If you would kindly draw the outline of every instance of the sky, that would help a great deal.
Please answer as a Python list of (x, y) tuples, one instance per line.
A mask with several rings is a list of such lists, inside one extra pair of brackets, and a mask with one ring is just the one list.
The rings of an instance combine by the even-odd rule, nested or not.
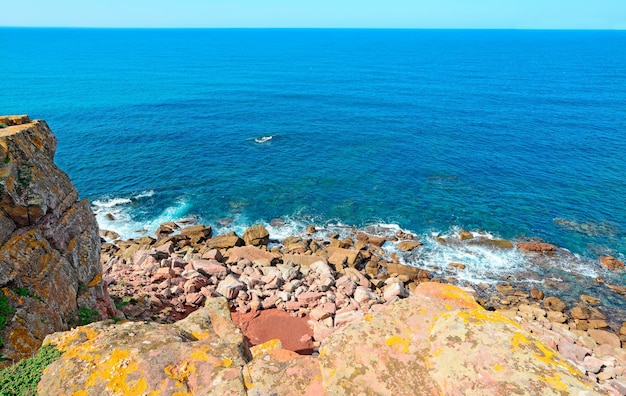
[(277, 28), (294, 27), (321, 28), (471, 28), (554, 29), (626, 29), (626, 0), (52, 0), (1, 0), (3, 17), (0, 26), (61, 27), (172, 27), (203, 28), (273, 27)]

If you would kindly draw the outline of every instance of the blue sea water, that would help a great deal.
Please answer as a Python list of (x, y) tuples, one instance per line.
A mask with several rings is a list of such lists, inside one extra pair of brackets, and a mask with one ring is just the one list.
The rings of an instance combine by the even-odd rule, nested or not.
[[(336, 224), (360, 227), (375, 224), (391, 224), (427, 238), (454, 233), (463, 228), (503, 238), (520, 239), (536, 237), (570, 250), (589, 268), (572, 270), (591, 276), (605, 275), (596, 263), (598, 255), (612, 254), (624, 260), (626, 249), (626, 31), (407, 30), (225, 29), (221, 30), (35, 29), (1, 28), (0, 37), (0, 114), (27, 113), (33, 118), (45, 119), (59, 138), (56, 162), (70, 175), (82, 196), (92, 201), (102, 227), (133, 237), (139, 228), (152, 232), (160, 222), (193, 216), (216, 227), (239, 229), (252, 224), (282, 218), (291, 232), (311, 222), (321, 227)], [(442, 263), (454, 258), (471, 262), (491, 274), (501, 265), (508, 274), (520, 265), (519, 258), (491, 252), (433, 251)], [(118, 220), (108, 221), (105, 214), (112, 213)], [(257, 143), (264, 135), (273, 139)]]

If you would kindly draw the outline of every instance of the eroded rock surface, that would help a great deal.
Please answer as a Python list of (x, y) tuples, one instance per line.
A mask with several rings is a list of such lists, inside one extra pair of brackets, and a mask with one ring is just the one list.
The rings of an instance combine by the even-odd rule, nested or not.
[(65, 353), (46, 369), (38, 388), (41, 395), (82, 394), (176, 394), (221, 395), (227, 394), (276, 395), (304, 394), (317, 395), (392, 394), (396, 395), (487, 394), (595, 395), (601, 393), (582, 373), (559, 357), (556, 351), (499, 313), (486, 311), (477, 304), (471, 296), (456, 286), (426, 281), (416, 288), (413, 296), (396, 302), (375, 313), (370, 313), (331, 334), (321, 343), (319, 356), (302, 356), (282, 348), (279, 342), (273, 341), (248, 349), (239, 330), (231, 322), (227, 300), (222, 297), (208, 299), (206, 306), (183, 320), (170, 325), (147, 322), (101, 322), (48, 336), (45, 341), (56, 346)]
[(57, 140), (44, 121), (29, 121), (27, 116), (1, 117), (9, 127), (0, 129), (0, 288), (11, 313), (6, 319), (6, 325), (0, 332), (4, 345), (0, 352), (9, 362), (32, 356), (48, 333), (68, 329), (68, 321), (75, 316), (79, 308), (92, 309), (99, 304), (106, 312), (108, 298), (101, 282), (100, 243), (96, 221), (86, 200), (78, 200), (78, 194), (67, 175), (53, 163)]

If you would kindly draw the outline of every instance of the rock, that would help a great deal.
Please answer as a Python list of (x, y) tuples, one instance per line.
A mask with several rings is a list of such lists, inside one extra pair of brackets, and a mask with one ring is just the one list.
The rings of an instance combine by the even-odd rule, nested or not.
[(582, 347), (571, 342), (562, 340), (558, 345), (558, 350), (564, 358), (577, 362), (583, 362), (585, 356), (590, 355), (592, 351), (587, 348)]
[(301, 356), (294, 352), (283, 349), (269, 351), (247, 364), (247, 371), (249, 376), (247, 381), (249, 389), (247, 393), (250, 396), (281, 395), (318, 395), (322, 396), (329, 395), (324, 390), (321, 378), (320, 368), (316, 358), (309, 356)]
[(302, 267), (310, 267), (314, 263), (319, 261), (323, 261), (327, 260), (324, 257), (315, 255), (293, 254), (283, 254), (283, 262), (287, 264), (287, 263), (291, 263), (291, 265), (298, 265)]
[(228, 273), (227, 268), (217, 261), (213, 260), (195, 259), (191, 259), (190, 263), (193, 268), (207, 277), (216, 276), (220, 279), (224, 279)]
[(107, 230), (100, 230), (99, 233), (100, 236), (110, 241), (113, 240), (120, 238), (120, 235), (117, 233), (113, 231)]
[(589, 372), (596, 374), (603, 368), (604, 364), (604, 362), (596, 357), (592, 356), (585, 356), (583, 362), (583, 367)]
[(377, 301), (379, 298), (377, 294), (362, 286), (358, 286), (355, 291), (354, 294), (354, 299), (360, 304), (365, 304), (372, 300), (373, 300)]
[(551, 244), (540, 242), (533, 241), (531, 242), (518, 242), (517, 247), (521, 250), (525, 252), (553, 252), (557, 250), (556, 246)]
[(274, 254), (263, 250), (255, 246), (239, 246), (237, 247), (233, 247), (228, 253), (229, 257), (227, 263), (233, 263), (237, 262), (241, 260), (248, 260), (251, 262), (255, 262), (261, 260), (267, 260), (271, 263), (275, 258)]
[(532, 288), (530, 292), (531, 299), (532, 298), (536, 300), (543, 300), (545, 296), (543, 292), (537, 288)]
[(590, 313), (588, 309), (584, 307), (578, 306), (574, 306), (570, 311), (570, 316), (574, 319), (584, 320), (589, 319)]
[(245, 290), (245, 285), (241, 282), (231, 275), (228, 275), (225, 279), (220, 282), (216, 289), (217, 292), (229, 300), (235, 299), (240, 290)]
[(207, 240), (205, 243), (208, 249), (225, 249), (232, 248), (236, 246), (242, 246), (246, 243), (233, 232), (231, 232), (226, 234), (220, 235), (213, 238)]
[(417, 286), (415, 295), (392, 304), (378, 312), (366, 315), (359, 321), (341, 328), (321, 343), (319, 360), (325, 389), (331, 395), (373, 394), (415, 394), (416, 390), (421, 394), (466, 394), (470, 388), (472, 394), (526, 394), (559, 395), (565, 390), (569, 393), (600, 394), (580, 372), (560, 358), (556, 352), (512, 322), (495, 312), (484, 311), (468, 294), (453, 286), (426, 282)]
[(599, 259), (601, 265), (605, 267), (610, 270), (614, 270), (623, 269), (624, 267), (624, 262), (621, 261), (612, 256), (604, 256)]
[(396, 263), (387, 263), (386, 266), (388, 274), (405, 275), (412, 280), (418, 279), (419, 280), (427, 280), (430, 276), (428, 271), (414, 267)]
[(449, 266), (460, 270), (464, 270), (466, 266), (466, 265), (462, 263), (458, 263), (452, 262), (448, 264)]
[[(44, 121), (31, 121), (25, 116), (9, 116), (13, 126), (0, 129), (0, 287), (7, 306), (12, 307), (0, 332), (4, 345), (0, 352), (8, 361), (16, 361), (31, 356), (40, 347), (44, 337), (53, 332), (67, 329), (67, 323), (75, 318), (78, 308), (101, 309), (100, 318), (116, 314), (102, 281), (103, 275), (100, 260), (100, 238), (96, 221), (87, 200), (78, 200), (78, 193), (67, 175), (54, 164), (57, 139)], [(15, 289), (28, 290), (29, 296), (18, 296)]]
[(164, 325), (142, 322), (126, 322), (115, 324), (108, 322), (99, 322), (64, 333), (56, 333), (46, 338), (45, 343), (50, 343), (66, 353), (47, 367), (38, 386), (38, 395), (78, 394), (84, 392), (91, 394), (174, 394), (183, 390), (191, 394), (219, 394), (246, 395), (242, 372), (246, 362), (245, 347), (242, 334), (231, 322), (227, 301), (222, 298), (208, 299), (205, 307), (191, 314), (187, 318), (172, 325)]
[(263, 245), (267, 245), (269, 242), (269, 233), (267, 229), (262, 225), (255, 225), (250, 227), (245, 230), (243, 235), (243, 239), (246, 245), (258, 246)]
[(397, 247), (401, 250), (406, 252), (411, 251), (418, 247), (423, 245), (424, 244), (420, 242), (415, 240), (411, 240), (407, 241), (402, 241), (398, 243)]
[(513, 244), (511, 241), (498, 239), (478, 238), (465, 242), (471, 245), (475, 245), (482, 246), (493, 249), (513, 249)]
[(474, 236), (470, 231), (466, 230), (462, 230), (459, 235), (460, 240), (462, 240), (462, 241), (474, 238)]
[(586, 332), (599, 344), (606, 344), (614, 348), (621, 348), (621, 342), (619, 338), (616, 334), (604, 330), (596, 329), (590, 329)]
[(567, 308), (566, 304), (556, 297), (552, 296), (544, 299), (543, 303), (544, 307), (552, 311), (563, 312), (564, 312)]
[(326, 249), (330, 257), (331, 256), (336, 255), (340, 255), (345, 256), (346, 260), (346, 264), (350, 267), (354, 267), (360, 264), (363, 260), (363, 256), (360, 250), (352, 249), (348, 249), (337, 247), (329, 247)]
[(585, 295), (584, 294), (580, 296), (580, 299), (584, 302), (590, 305), (598, 305), (601, 303), (600, 299), (591, 296)]
[(399, 297), (403, 298), (409, 296), (409, 291), (405, 289), (403, 283), (392, 283), (384, 288), (383, 296), (386, 301), (389, 301), (395, 297)]
[(507, 296), (511, 296), (515, 294), (515, 290), (511, 285), (505, 284), (498, 284), (496, 287), (497, 291), (502, 295)]

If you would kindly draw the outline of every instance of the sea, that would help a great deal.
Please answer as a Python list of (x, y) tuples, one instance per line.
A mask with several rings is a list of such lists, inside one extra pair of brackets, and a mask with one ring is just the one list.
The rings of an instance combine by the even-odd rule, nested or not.
[[(429, 268), (436, 275), (470, 285), (515, 282), (522, 287), (540, 287), (573, 303), (581, 292), (601, 297), (606, 307), (625, 308), (624, 297), (610, 291), (604, 283), (626, 286), (624, 271), (608, 272), (597, 261), (604, 254), (626, 260), (626, 31), (304, 29), (104, 29), (0, 28), (0, 114), (24, 114), (46, 120), (58, 138), (56, 163), (69, 174), (83, 198), (89, 199), (102, 229), (117, 231), (124, 239), (152, 234), (161, 222), (191, 220), (211, 225), (216, 232), (241, 231), (253, 224), (266, 224), (274, 239), (302, 233), (311, 223), (324, 232), (350, 233), (363, 228), (375, 233), (411, 232), (425, 242), (419, 252), (401, 255), (406, 264)], [(454, 239), (464, 229), (480, 236), (518, 241), (534, 239), (556, 244), (566, 253), (538, 261), (515, 249), (501, 250), (461, 243), (441, 244), (437, 238)], [(467, 264), (464, 271), (449, 268), (449, 261)]]

